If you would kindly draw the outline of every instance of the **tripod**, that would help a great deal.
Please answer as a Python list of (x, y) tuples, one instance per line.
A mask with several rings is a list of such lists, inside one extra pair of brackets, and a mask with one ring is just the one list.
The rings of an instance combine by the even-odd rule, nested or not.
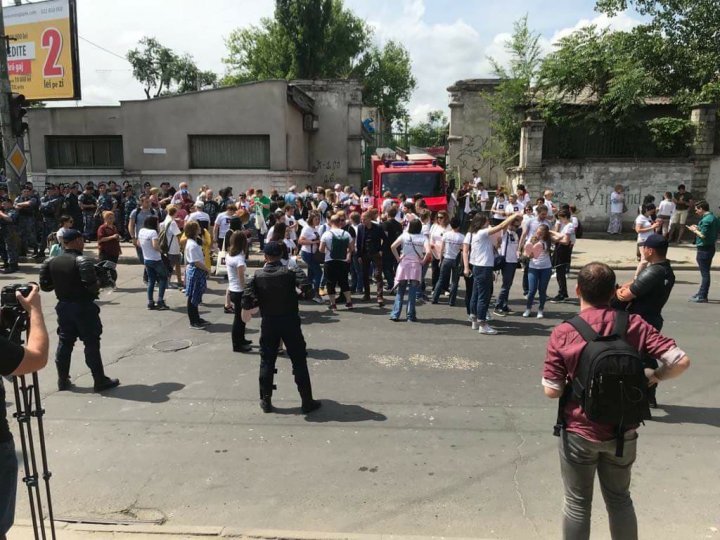
[[(50, 485), (50, 479), (52, 474), (48, 469), (43, 420), (45, 411), (42, 407), (39, 386), (38, 375), (36, 371), (31, 375), (32, 381), (29, 385), (25, 375), (13, 376), (13, 383), (16, 406), (16, 412), (12, 414), (18, 422), (23, 459), (24, 473), (23, 481), (27, 487), (32, 521), (35, 540), (47, 540), (42, 494), (36, 454), (36, 441), (40, 450), (40, 464), (42, 468), (42, 476), (45, 486), (45, 496), (47, 504), (47, 511), (50, 527), (50, 540), (56, 540)], [(27, 315), (24, 311), (16, 314), (16, 318), (9, 336), (10, 340), (19, 344), (23, 343), (21, 336), (22, 331), (30, 332)], [(36, 421), (37, 431), (36, 437), (34, 436), (33, 419)]]

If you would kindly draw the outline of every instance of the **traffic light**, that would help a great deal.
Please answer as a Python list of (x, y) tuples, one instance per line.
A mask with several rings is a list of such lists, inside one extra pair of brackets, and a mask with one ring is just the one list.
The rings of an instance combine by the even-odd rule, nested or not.
[(11, 126), (13, 134), (17, 137), (22, 137), (28, 129), (28, 124), (22, 120), (27, 113), (27, 108), (29, 104), (27, 100), (23, 94), (12, 93), (10, 97), (10, 110)]

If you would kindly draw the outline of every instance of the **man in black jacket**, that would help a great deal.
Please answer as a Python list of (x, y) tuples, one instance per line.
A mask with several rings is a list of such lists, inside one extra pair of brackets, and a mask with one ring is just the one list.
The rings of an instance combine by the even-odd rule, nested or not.
[(302, 402), (302, 412), (306, 414), (321, 407), (321, 402), (313, 399), (310, 377), (307, 365), (306, 343), (302, 333), (299, 313), (297, 289), (301, 290), (303, 297), (308, 300), (313, 298), (313, 289), (306, 275), (298, 268), (291, 270), (281, 264), (280, 260), (282, 251), (279, 243), (275, 241), (266, 243), (264, 250), (266, 264), (262, 269), (258, 270), (248, 282), (242, 296), (242, 318), (247, 323), (255, 311), (259, 310), (262, 317), (260, 343), (261, 362), (259, 380), (261, 410), (268, 413), (273, 411), (271, 399), (274, 387), (275, 364), (281, 339), (284, 343), (292, 363), (294, 377)]
[(383, 251), (386, 247), (386, 234), (380, 225), (374, 222), (377, 217), (377, 212), (374, 208), (365, 212), (362, 217), (362, 221), (358, 229), (356, 243), (356, 249), (361, 263), (364, 293), (363, 300), (367, 301), (371, 300), (370, 291), (370, 279), (371, 263), (374, 267), (374, 276), (377, 294), (377, 302), (380, 307), (384, 306), (383, 289)]
[[(675, 276), (670, 263), (667, 259), (668, 241), (661, 234), (652, 234), (644, 242), (639, 245), (645, 259), (650, 264), (640, 272), (633, 282), (627, 284), (618, 289), (617, 298), (627, 309), (631, 313), (638, 314), (647, 322), (658, 330), (662, 331), (663, 323), (662, 310), (670, 295), (675, 283)], [(651, 408), (657, 408), (656, 393), (657, 386), (652, 386), (647, 394)], [(658, 367), (657, 359), (644, 356), (645, 367), (654, 369)]]
[(72, 387), (69, 373), (72, 353), (75, 342), (78, 338), (84, 343), (86, 364), (90, 368), (94, 381), (94, 392), (100, 392), (119, 386), (119, 381), (105, 376), (100, 350), (100, 337), (102, 333), (102, 326), (99, 307), (95, 304), (100, 288), (95, 268), (95, 261), (83, 256), (84, 239), (79, 231), (72, 229), (64, 233), (63, 238), (65, 253), (45, 261), (40, 272), (40, 286), (43, 291), (54, 291), (58, 300), (56, 311), (58, 318), (58, 332), (59, 340), (56, 356), (56, 365), (58, 373), (58, 388), (61, 392)]

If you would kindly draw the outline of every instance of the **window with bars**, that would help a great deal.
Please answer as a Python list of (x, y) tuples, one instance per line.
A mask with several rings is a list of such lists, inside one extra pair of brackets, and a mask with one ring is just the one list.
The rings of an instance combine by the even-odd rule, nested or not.
[(270, 169), (270, 139), (269, 135), (189, 135), (190, 159), (190, 168), (199, 169)]
[(47, 168), (97, 168), (122, 169), (124, 165), (122, 136), (46, 136), (45, 143), (47, 164)]

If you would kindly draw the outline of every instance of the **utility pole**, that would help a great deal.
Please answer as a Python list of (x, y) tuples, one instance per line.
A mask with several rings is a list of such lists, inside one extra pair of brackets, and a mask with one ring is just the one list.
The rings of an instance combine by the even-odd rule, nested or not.
[[(0, 3), (0, 39), (3, 41), (0, 44), (0, 123), (2, 131), (3, 155), (2, 165), (5, 170), (8, 183), (8, 192), (11, 197), (19, 196), (20, 186), (20, 179), (15, 173), (12, 167), (6, 167), (6, 160), (9, 154), (17, 142), (17, 137), (13, 134), (11, 122), (10, 107), (11, 90), (8, 67), (7, 51), (9, 40), (5, 33), (3, 9)], [(19, 0), (15, 0), (16, 5), (19, 5)]]

